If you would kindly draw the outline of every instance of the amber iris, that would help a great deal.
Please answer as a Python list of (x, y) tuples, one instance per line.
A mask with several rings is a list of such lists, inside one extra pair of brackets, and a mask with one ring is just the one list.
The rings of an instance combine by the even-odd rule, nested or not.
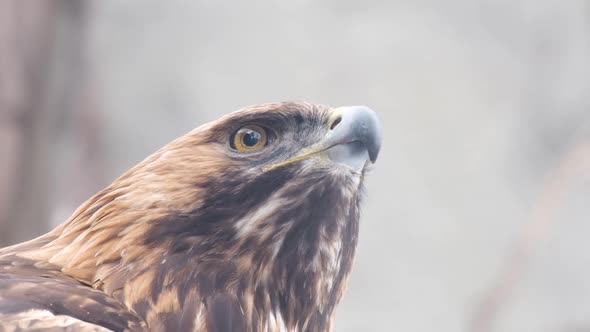
[(255, 125), (248, 125), (239, 129), (234, 135), (232, 141), (232, 147), (237, 150), (241, 152), (253, 152), (257, 151), (261, 149), (267, 145), (267, 135), (265, 129), (259, 126)]

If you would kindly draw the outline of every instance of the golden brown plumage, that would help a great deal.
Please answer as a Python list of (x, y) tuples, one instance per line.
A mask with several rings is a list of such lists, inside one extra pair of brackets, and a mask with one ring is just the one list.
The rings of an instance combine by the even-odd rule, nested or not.
[(380, 129), (373, 112), (363, 107), (333, 109), (306, 103), (277, 103), (249, 107), (198, 128), (167, 145), (134, 167), (79, 207), (65, 223), (37, 239), (0, 250), (0, 320), (6, 328), (30, 324), (31, 319), (50, 327), (54, 314), (54, 329), (61, 330), (64, 318), (79, 329), (143, 330), (162, 331), (185, 330), (210, 331), (330, 331), (335, 306), (341, 298), (350, 271), (357, 239), (360, 196), (365, 165), (375, 161), (380, 145)]

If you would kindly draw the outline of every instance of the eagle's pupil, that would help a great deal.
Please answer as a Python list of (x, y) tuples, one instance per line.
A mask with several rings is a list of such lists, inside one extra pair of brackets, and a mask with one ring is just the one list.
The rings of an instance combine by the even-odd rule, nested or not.
[(261, 138), (261, 134), (257, 132), (252, 130), (248, 130), (243, 134), (242, 138), (242, 142), (244, 146), (249, 147), (253, 147), (257, 145)]

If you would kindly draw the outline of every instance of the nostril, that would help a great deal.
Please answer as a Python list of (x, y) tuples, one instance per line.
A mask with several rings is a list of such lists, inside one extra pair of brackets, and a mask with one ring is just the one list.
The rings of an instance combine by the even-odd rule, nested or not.
[(330, 127), (330, 130), (333, 130), (337, 125), (338, 127), (338, 123), (339, 125), (342, 119), (340, 115), (339, 117), (336, 118), (333, 122)]

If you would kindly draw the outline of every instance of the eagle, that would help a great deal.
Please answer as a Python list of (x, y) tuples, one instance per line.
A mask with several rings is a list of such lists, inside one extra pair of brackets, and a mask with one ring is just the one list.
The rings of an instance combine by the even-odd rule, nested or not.
[(280, 102), (246, 107), (197, 128), (171, 142), (123, 174), (111, 184), (87, 200), (62, 224), (36, 239), (0, 249), (0, 331), (331, 331), (333, 324), (335, 308), (343, 296), (352, 267), (359, 230), (359, 210), (363, 192), (363, 178), (376, 160), (381, 146), (381, 127), (375, 112), (366, 106), (332, 107), (304, 102)]

